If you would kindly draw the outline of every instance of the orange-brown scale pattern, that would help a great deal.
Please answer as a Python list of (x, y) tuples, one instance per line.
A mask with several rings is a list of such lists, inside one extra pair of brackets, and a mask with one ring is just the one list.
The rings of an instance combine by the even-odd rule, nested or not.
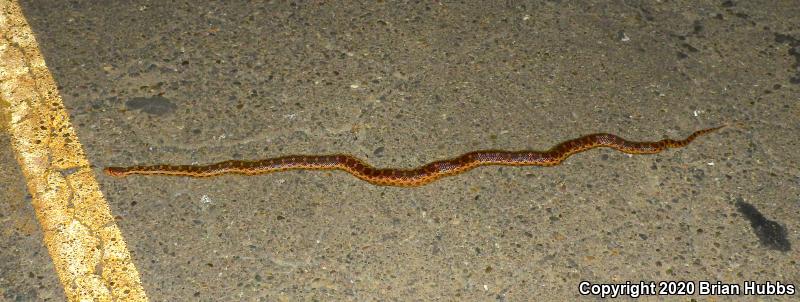
[(342, 170), (372, 184), (405, 187), (425, 185), (443, 177), (459, 174), (479, 166), (496, 165), (523, 166), (557, 166), (571, 155), (591, 149), (601, 147), (611, 148), (629, 154), (651, 154), (658, 153), (667, 149), (684, 147), (698, 137), (720, 129), (721, 126), (697, 131), (682, 140), (665, 139), (655, 142), (641, 142), (629, 141), (612, 134), (602, 133), (592, 134), (563, 142), (546, 151), (519, 151), (487, 150), (470, 152), (451, 159), (437, 161), (412, 169), (384, 169), (376, 168), (351, 155), (295, 155), (251, 161), (232, 160), (206, 165), (162, 165), (119, 167), (108, 167), (103, 170), (108, 174), (119, 177), (137, 174), (146, 175), (164, 175), (198, 177), (208, 177), (226, 174), (239, 174), (252, 175), (299, 169), (308, 170)]

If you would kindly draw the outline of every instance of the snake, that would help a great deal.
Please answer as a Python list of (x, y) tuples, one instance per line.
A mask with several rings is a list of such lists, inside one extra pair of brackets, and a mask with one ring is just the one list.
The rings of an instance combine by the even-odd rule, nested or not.
[(230, 160), (204, 165), (138, 165), (126, 167), (105, 167), (104, 172), (111, 176), (122, 177), (133, 175), (160, 175), (198, 177), (209, 177), (230, 174), (256, 175), (291, 170), (341, 170), (347, 172), (360, 179), (375, 185), (409, 187), (426, 185), (444, 177), (460, 174), (480, 166), (557, 166), (572, 155), (591, 149), (602, 147), (610, 148), (628, 154), (655, 154), (671, 148), (683, 148), (698, 137), (713, 132), (725, 126), (697, 130), (683, 140), (663, 139), (658, 141), (642, 142), (626, 140), (616, 135), (605, 133), (595, 133), (564, 141), (545, 151), (525, 150), (521, 151), (485, 150), (469, 152), (453, 158), (431, 162), (418, 167), (409, 169), (389, 168), (377, 168), (354, 156), (345, 154), (317, 155), (293, 155), (256, 160)]

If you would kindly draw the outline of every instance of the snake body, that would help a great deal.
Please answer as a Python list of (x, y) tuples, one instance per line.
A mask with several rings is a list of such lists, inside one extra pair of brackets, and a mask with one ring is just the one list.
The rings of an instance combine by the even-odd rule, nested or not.
[(376, 168), (353, 156), (341, 154), (327, 155), (295, 155), (250, 161), (240, 160), (231, 160), (205, 165), (159, 165), (120, 167), (108, 167), (104, 169), (107, 174), (120, 177), (136, 174), (149, 175), (164, 175), (198, 177), (208, 177), (226, 174), (243, 174), (250, 175), (270, 173), (291, 170), (343, 170), (360, 179), (376, 185), (411, 187), (424, 185), (444, 177), (459, 174), (480, 166), (495, 165), (518, 166), (557, 166), (571, 155), (591, 149), (601, 147), (611, 148), (629, 154), (654, 154), (670, 148), (678, 148), (686, 146), (698, 137), (722, 128), (715, 127), (697, 131), (682, 140), (665, 139), (654, 142), (639, 142), (626, 140), (616, 135), (604, 133), (591, 134), (563, 142), (546, 151), (534, 151), (530, 150), (520, 151), (486, 150), (469, 152), (454, 158), (432, 162), (412, 169)]

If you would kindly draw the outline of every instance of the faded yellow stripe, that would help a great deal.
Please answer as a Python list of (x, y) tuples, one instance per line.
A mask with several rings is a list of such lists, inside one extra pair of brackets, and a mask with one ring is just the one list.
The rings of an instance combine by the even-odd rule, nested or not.
[(69, 301), (146, 301), (147, 299), (129, 252), (98, 185), (69, 119), (51, 74), (47, 68), (31, 30), (16, 1), (0, 0), (0, 107), (12, 144), (33, 199), (33, 205), (44, 235), (44, 240)]

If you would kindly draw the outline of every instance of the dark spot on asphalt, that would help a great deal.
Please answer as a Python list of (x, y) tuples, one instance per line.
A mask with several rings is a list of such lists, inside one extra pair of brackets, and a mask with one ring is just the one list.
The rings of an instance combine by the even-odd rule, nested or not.
[(625, 32), (621, 30), (619, 30), (616, 35), (616, 39), (619, 40), (624, 40), (627, 36)]
[(759, 239), (761, 244), (767, 248), (785, 252), (791, 250), (791, 245), (787, 237), (787, 232), (785, 228), (775, 221), (769, 220), (752, 205), (748, 203), (744, 202), (742, 198), (737, 198), (736, 205), (738, 210), (743, 216), (749, 220), (754, 232)]
[(378, 157), (382, 157), (383, 154), (385, 149), (384, 147), (377, 147), (373, 152), (374, 155)]
[(684, 43), (680, 45), (685, 48), (690, 52), (698, 52), (699, 50), (691, 45), (687, 43)]
[(178, 107), (170, 100), (162, 96), (153, 96), (151, 97), (138, 97), (128, 100), (125, 104), (126, 107), (131, 110), (139, 110), (146, 113), (154, 115), (163, 115), (174, 112)]
[(698, 181), (702, 181), (705, 177), (705, 173), (703, 170), (699, 169), (693, 169), (692, 174), (693, 177)]
[(745, 13), (739, 12), (735, 13), (734, 12), (734, 16), (738, 17), (742, 19), (749, 19), (749, 15)]
[(292, 139), (296, 141), (306, 142), (309, 141), (309, 137), (307, 133), (304, 131), (299, 130), (294, 132), (293, 133), (291, 136)]
[(778, 33), (775, 33), (774, 39), (776, 43), (787, 44), (791, 47), (788, 50), (788, 54), (794, 58), (794, 62), (791, 67), (795, 72), (794, 76), (790, 77), (790, 83), (795, 84), (800, 84), (800, 40), (792, 36)]
[(80, 169), (77, 167), (71, 167), (69, 168), (63, 169), (59, 171), (62, 175), (62, 176), (66, 177), (78, 171)]
[(647, 21), (654, 21), (655, 18), (653, 16), (651, 12), (647, 9), (643, 7), (639, 7), (641, 14), (645, 19)]
[(696, 34), (700, 34), (703, 30), (704, 28), (701, 21), (697, 20), (693, 23), (693, 34), (698, 35)]

